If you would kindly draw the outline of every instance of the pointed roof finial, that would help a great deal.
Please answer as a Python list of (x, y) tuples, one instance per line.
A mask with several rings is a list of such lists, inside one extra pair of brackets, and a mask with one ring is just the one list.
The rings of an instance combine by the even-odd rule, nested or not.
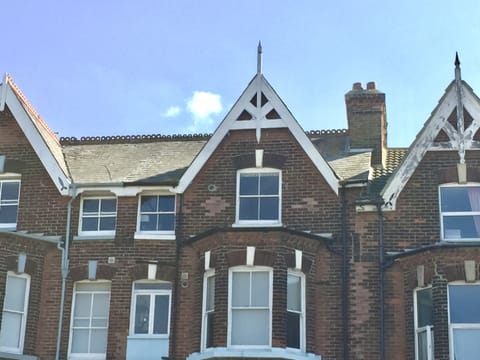
[(262, 46), (260, 41), (259, 40), (257, 51), (257, 74), (261, 74), (262, 72)]
[(455, 79), (456, 81), (460, 81), (461, 79), (461, 75), (460, 62), (458, 54), (458, 52), (456, 52), (455, 61)]

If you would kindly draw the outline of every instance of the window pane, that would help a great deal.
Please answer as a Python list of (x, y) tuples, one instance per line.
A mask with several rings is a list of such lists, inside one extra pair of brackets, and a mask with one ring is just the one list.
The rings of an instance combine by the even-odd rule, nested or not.
[(108, 334), (107, 329), (93, 329), (91, 333), (91, 339), (90, 352), (93, 353), (106, 353), (107, 345), (107, 340)]
[(269, 272), (252, 272), (252, 290), (251, 296), (252, 306), (257, 307), (269, 307), (269, 292), (270, 288), (269, 283)]
[(239, 186), (240, 195), (258, 195), (258, 174), (241, 174), (240, 177), (240, 188)]
[(82, 231), (97, 231), (98, 229), (98, 218), (96, 217), (83, 217), (82, 220)]
[(159, 196), (159, 209), (157, 209), (161, 212), (173, 212), (174, 210), (175, 201), (175, 197), (173, 196)]
[(89, 330), (85, 329), (73, 329), (72, 340), (71, 352), (74, 353), (88, 353), (88, 348)]
[(6, 296), (4, 302), (4, 309), (12, 310), (17, 311), (24, 312), (25, 294), (27, 279), (15, 276), (7, 276), (7, 281)]
[(422, 331), (417, 334), (419, 336), (417, 337), (418, 343), (418, 360), (428, 360), (428, 354), (427, 331), (425, 330), (423, 331)]
[(99, 200), (97, 199), (84, 199), (83, 202), (83, 212), (86, 213), (98, 213), (99, 211)]
[(157, 219), (158, 215), (155, 215), (151, 214), (147, 215), (143, 214), (145, 215), (141, 215), (141, 219), (140, 228), (141, 231), (153, 231), (157, 230)]
[(161, 231), (167, 231), (174, 230), (174, 226), (175, 218), (174, 214), (161, 214), (159, 215), (158, 216), (158, 230)]
[(478, 360), (480, 351), (480, 329), (453, 329), (454, 356), (455, 360)]
[(20, 339), (22, 319), (22, 315), (17, 313), (4, 312), (3, 313), (1, 330), (0, 333), (0, 346), (4, 346), (8, 347), (19, 348), (20, 346)]
[(444, 239), (476, 238), (480, 238), (480, 216), (464, 215), (466, 216), (443, 216), (444, 235)]
[(263, 195), (278, 195), (279, 193), (279, 178), (277, 174), (262, 174), (260, 177), (260, 194)]
[(213, 340), (214, 328), (213, 324), (214, 318), (214, 313), (212, 312), (208, 314), (207, 313), (206, 320), (206, 347), (208, 348), (213, 346)]
[(1, 187), (2, 191), (0, 198), (2, 200), (18, 200), (19, 198), (19, 182), (3, 182)]
[(289, 274), (287, 278), (287, 309), (290, 310), (301, 311), (301, 277)]
[(74, 318), (73, 323), (73, 327), (86, 327), (84, 328), (90, 327), (90, 318)]
[(417, 290), (417, 327), (419, 328), (430, 325), (433, 325), (433, 318), (432, 295), (432, 288), (425, 288), (427, 289)]
[(250, 305), (250, 272), (232, 272), (232, 307), (244, 307)]
[(242, 220), (258, 220), (258, 198), (240, 198), (239, 211), (239, 219)]
[(300, 315), (301, 314), (297, 313), (287, 312), (287, 347), (294, 348), (300, 348)]
[(232, 328), (231, 341), (232, 345), (269, 345), (269, 331), (270, 327), (269, 316), (269, 310), (232, 310)]
[(108, 317), (109, 305), (109, 294), (94, 294), (93, 308), (92, 311), (93, 317)]
[[(451, 285), (449, 287), (450, 321), (452, 323), (480, 323), (480, 308), (479, 304), (480, 294), (480, 286), (476, 285), (463, 285), (459, 286)], [(480, 341), (476, 341), (480, 344)]]
[(278, 205), (279, 199), (276, 197), (271, 197), (273, 198), (267, 197), (269, 198), (260, 198), (260, 215), (259, 219), (262, 220), (278, 220), (279, 218), (278, 213), (279, 215), (279, 203)]
[(157, 203), (158, 197), (156, 196), (142, 196), (141, 199), (141, 211), (144, 212), (156, 212), (157, 210)]
[(214, 305), (215, 285), (215, 277), (210, 275), (207, 279), (206, 290), (206, 305), (205, 307), (206, 311), (210, 311), (214, 309)]
[(90, 318), (91, 300), (92, 295), (88, 294), (76, 293), (74, 315), (76, 317), (85, 317)]
[(155, 299), (154, 327), (153, 332), (155, 334), (168, 334), (168, 328), (169, 306), (169, 295), (155, 295)]
[(137, 295), (136, 298), (135, 321), (135, 331), (134, 329), (135, 334), (148, 334), (149, 320), (150, 296), (151, 295)]
[(101, 212), (116, 212), (116, 199), (102, 199), (101, 204)]
[(101, 218), (100, 219), (100, 231), (104, 231), (115, 230), (116, 218), (117, 217), (103, 217)]
[(470, 199), (475, 202), (476, 196), (480, 191), (480, 187), (445, 187), (441, 189), (441, 210), (444, 212), (449, 212), (470, 211), (479, 209), (480, 204), (471, 202)]
[(8, 205), (10, 206), (0, 206), (0, 223), (8, 224), (11, 223), (16, 223), (17, 219), (17, 215), (18, 207), (17, 205), (12, 205), (14, 206)]

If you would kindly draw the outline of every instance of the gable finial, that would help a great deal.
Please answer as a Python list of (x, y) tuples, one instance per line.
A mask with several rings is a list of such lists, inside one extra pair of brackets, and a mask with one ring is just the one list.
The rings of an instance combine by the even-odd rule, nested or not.
[(262, 72), (262, 46), (260, 41), (259, 40), (257, 51), (257, 74), (261, 74)]
[(456, 52), (455, 60), (454, 65), (455, 63), (455, 78), (457, 81), (461, 80), (461, 75), (460, 62), (458, 52)]

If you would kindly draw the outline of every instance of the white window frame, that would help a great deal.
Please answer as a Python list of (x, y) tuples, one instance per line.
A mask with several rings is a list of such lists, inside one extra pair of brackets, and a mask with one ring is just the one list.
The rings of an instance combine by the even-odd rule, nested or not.
[[(248, 168), (246, 169), (242, 169), (237, 171), (236, 187), (236, 218), (234, 226), (281, 226), (282, 224), (282, 171), (278, 169), (272, 168)], [(241, 175), (246, 174), (265, 174), (267, 173), (278, 174), (278, 179), (279, 183), (278, 190), (278, 218), (275, 220), (263, 220), (259, 219), (255, 220), (240, 220), (240, 181)], [(251, 197), (261, 198), (264, 197), (277, 197), (277, 195), (252, 195)]]
[[(227, 344), (228, 348), (235, 349), (264, 349), (272, 347), (272, 317), (273, 273), (273, 268), (264, 266), (237, 266), (229, 268), (228, 295), (228, 327)], [(251, 273), (256, 272), (269, 272), (269, 303), (268, 307), (269, 313), (269, 323), (268, 325), (269, 329), (268, 340), (268, 344), (262, 345), (232, 345), (231, 341), (232, 333), (232, 301), (233, 287), (232, 289), (233, 281), (233, 272), (247, 272)], [(247, 307), (254, 309), (260, 309), (253, 307)]]
[[(80, 213), (78, 233), (81, 236), (111, 235), (115, 235), (116, 231), (117, 218), (118, 202), (117, 198), (113, 196), (85, 196), (81, 198)], [(97, 227), (98, 229), (99, 222), (102, 217), (112, 217), (112, 215), (115, 215), (115, 230), (108, 230), (86, 231), (82, 230), (84, 213), (83, 209), (85, 200), (99, 200), (99, 212), (94, 216), (88, 216), (97, 219)], [(101, 204), (102, 200), (112, 200), (112, 199), (116, 201), (115, 208), (115, 213), (111, 212), (101, 213)]]
[[(136, 239), (156, 239), (171, 240), (175, 240), (176, 220), (176, 213), (177, 199), (175, 194), (164, 192), (145, 192), (140, 194), (138, 198), (137, 220), (137, 224), (136, 231), (134, 237)], [(146, 196), (165, 197), (174, 197), (174, 202), (173, 211), (163, 212), (152, 212), (152, 214), (174, 214), (174, 222), (172, 230), (141, 230), (141, 218), (142, 214), (141, 209), (141, 205), (142, 197)]]
[[(301, 311), (288, 310), (288, 302), (286, 311), (291, 312), (298, 313), (300, 317), (300, 327), (299, 331), (300, 341), (300, 348), (293, 348), (289, 347), (289, 349), (296, 350), (304, 352), (306, 347), (305, 326), (305, 311), (306, 307), (305, 292), (305, 274), (299, 270), (293, 269), (288, 269), (287, 276), (290, 275), (295, 276), (300, 278), (300, 282), (301, 290), (300, 288), (301, 303), (300, 301), (301, 307)], [(288, 295), (288, 284), (287, 286), (287, 297)]]
[[(215, 284), (215, 271), (212, 269), (206, 271), (204, 275), (203, 288), (202, 312), (202, 320), (201, 343), (201, 351), (205, 351), (208, 347), (207, 346), (208, 324), (208, 317), (211, 313), (215, 313), (215, 304), (212, 310), (208, 311), (206, 307), (208, 299), (207, 288), (208, 280), (212, 277)], [(213, 295), (215, 299), (215, 285), (214, 284), (213, 290)]]
[(480, 211), (474, 211), (452, 212), (442, 212), (441, 190), (445, 188), (459, 188), (476, 187), (480, 187), (480, 183), (468, 183), (466, 184), (443, 184), (439, 186), (438, 196), (438, 200), (440, 216), (441, 230), (440, 228), (441, 234), (441, 239), (444, 241), (454, 241), (458, 242), (465, 241), (476, 241), (480, 240), (480, 237), (476, 238), (461, 238), (463, 237), (456, 238), (450, 237), (452, 238), (446, 238), (444, 232), (445, 234), (444, 227), (444, 216), (476, 216), (476, 215), (480, 216)]
[(427, 360), (434, 360), (434, 349), (433, 340), (434, 342), (433, 333), (433, 325), (429, 325), (418, 328), (418, 313), (417, 296), (417, 292), (422, 290), (431, 289), (431, 285), (426, 287), (418, 288), (414, 289), (414, 319), (415, 341), (415, 359), (417, 360), (419, 359), (418, 346), (419, 346), (418, 339), (418, 335), (423, 332), (426, 332), (427, 344), (428, 352), (428, 356)]
[[(3, 229), (16, 229), (18, 218), (19, 204), (21, 189), (21, 180), (19, 179), (10, 179), (0, 178), (0, 207), (7, 206), (16, 206), (17, 208), (16, 221), (13, 223), (0, 223), (0, 230)], [(2, 187), (4, 183), (14, 183), (12, 182), (18, 183), (19, 187), (17, 200), (2, 200), (1, 196), (2, 192)]]
[(454, 347), (453, 335), (454, 329), (471, 329), (480, 330), (480, 323), (451, 323), (450, 314), (451, 314), (450, 309), (451, 306), (450, 301), (450, 286), (480, 286), (480, 282), (469, 282), (469, 283), (462, 281), (456, 281), (448, 283), (447, 289), (448, 288), (447, 292), (448, 312), (449, 336), (449, 342), (450, 358), (453, 359), (455, 358)]
[[(22, 315), (21, 324), (20, 336), (19, 341), (19, 347), (17, 348), (2, 346), (0, 346), (0, 351), (9, 353), (22, 354), (23, 352), (27, 320), (30, 286), (31, 279), (30, 275), (24, 273), (18, 274), (12, 271), (8, 271), (7, 273), (5, 291), (4, 298), (4, 302), (2, 314), (2, 326), (3, 324), (3, 314), (6, 312), (10, 312)], [(26, 280), (25, 285), (25, 296), (23, 308), (21, 312), (13, 310), (9, 310), (5, 308), (5, 298), (7, 293), (9, 278), (14, 277), (21, 278)]]
[[(76, 301), (77, 294), (81, 293), (98, 294), (108, 294), (109, 296), (108, 304), (107, 324), (106, 328), (107, 332), (107, 347), (108, 345), (109, 317), (110, 310), (111, 292), (111, 281), (101, 280), (90, 281), (81, 281), (75, 282), (74, 287), (72, 301), (71, 312), (70, 327), (69, 336), (68, 355), (68, 359), (71, 360), (89, 359), (90, 360), (106, 360), (106, 353), (71, 353), (72, 347), (73, 334), (74, 326), (73, 327), (75, 315), (74, 317)], [(77, 285), (80, 284), (106, 284), (110, 285), (109, 290), (77, 290)], [(92, 320), (92, 314), (90, 314), (90, 323)], [(91, 330), (94, 326), (89, 326), (88, 329)], [(89, 342), (91, 338), (89, 335)], [(104, 327), (100, 327), (103, 329)]]
[[(130, 313), (130, 323), (129, 336), (135, 338), (145, 338), (168, 339), (170, 335), (171, 316), (172, 306), (172, 286), (171, 282), (157, 281), (139, 280), (132, 283), (132, 299), (131, 303), (132, 305)], [(150, 295), (150, 309), (154, 311), (149, 311), (149, 330), (147, 334), (135, 334), (135, 325), (136, 305), (137, 295)], [(155, 295), (167, 295), (169, 299), (168, 306), (167, 334), (153, 334), (154, 319), (155, 313)], [(163, 284), (170, 287), (169, 289), (135, 289), (135, 284), (143, 284), (147, 285), (150, 284), (154, 285)]]

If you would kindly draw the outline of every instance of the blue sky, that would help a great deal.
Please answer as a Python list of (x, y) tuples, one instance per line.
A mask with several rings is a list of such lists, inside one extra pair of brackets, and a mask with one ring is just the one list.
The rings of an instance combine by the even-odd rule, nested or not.
[(462, 77), (480, 94), (480, 23), (478, 19), (480, 5), (479, 1), (409, 0), (401, 1), (238, 0), (138, 0), (26, 1), (7, 0), (2, 3), (2, 35), (0, 57), (0, 73), (8, 72), (52, 129), (61, 136), (201, 133), (212, 132), (256, 73), (256, 47), (260, 39), (263, 46), (263, 73), (305, 130), (346, 128), (344, 95), (355, 82), (375, 81), (378, 89), (386, 93), (389, 146), (409, 146), (453, 78), (455, 50), (459, 52), (462, 65)]

